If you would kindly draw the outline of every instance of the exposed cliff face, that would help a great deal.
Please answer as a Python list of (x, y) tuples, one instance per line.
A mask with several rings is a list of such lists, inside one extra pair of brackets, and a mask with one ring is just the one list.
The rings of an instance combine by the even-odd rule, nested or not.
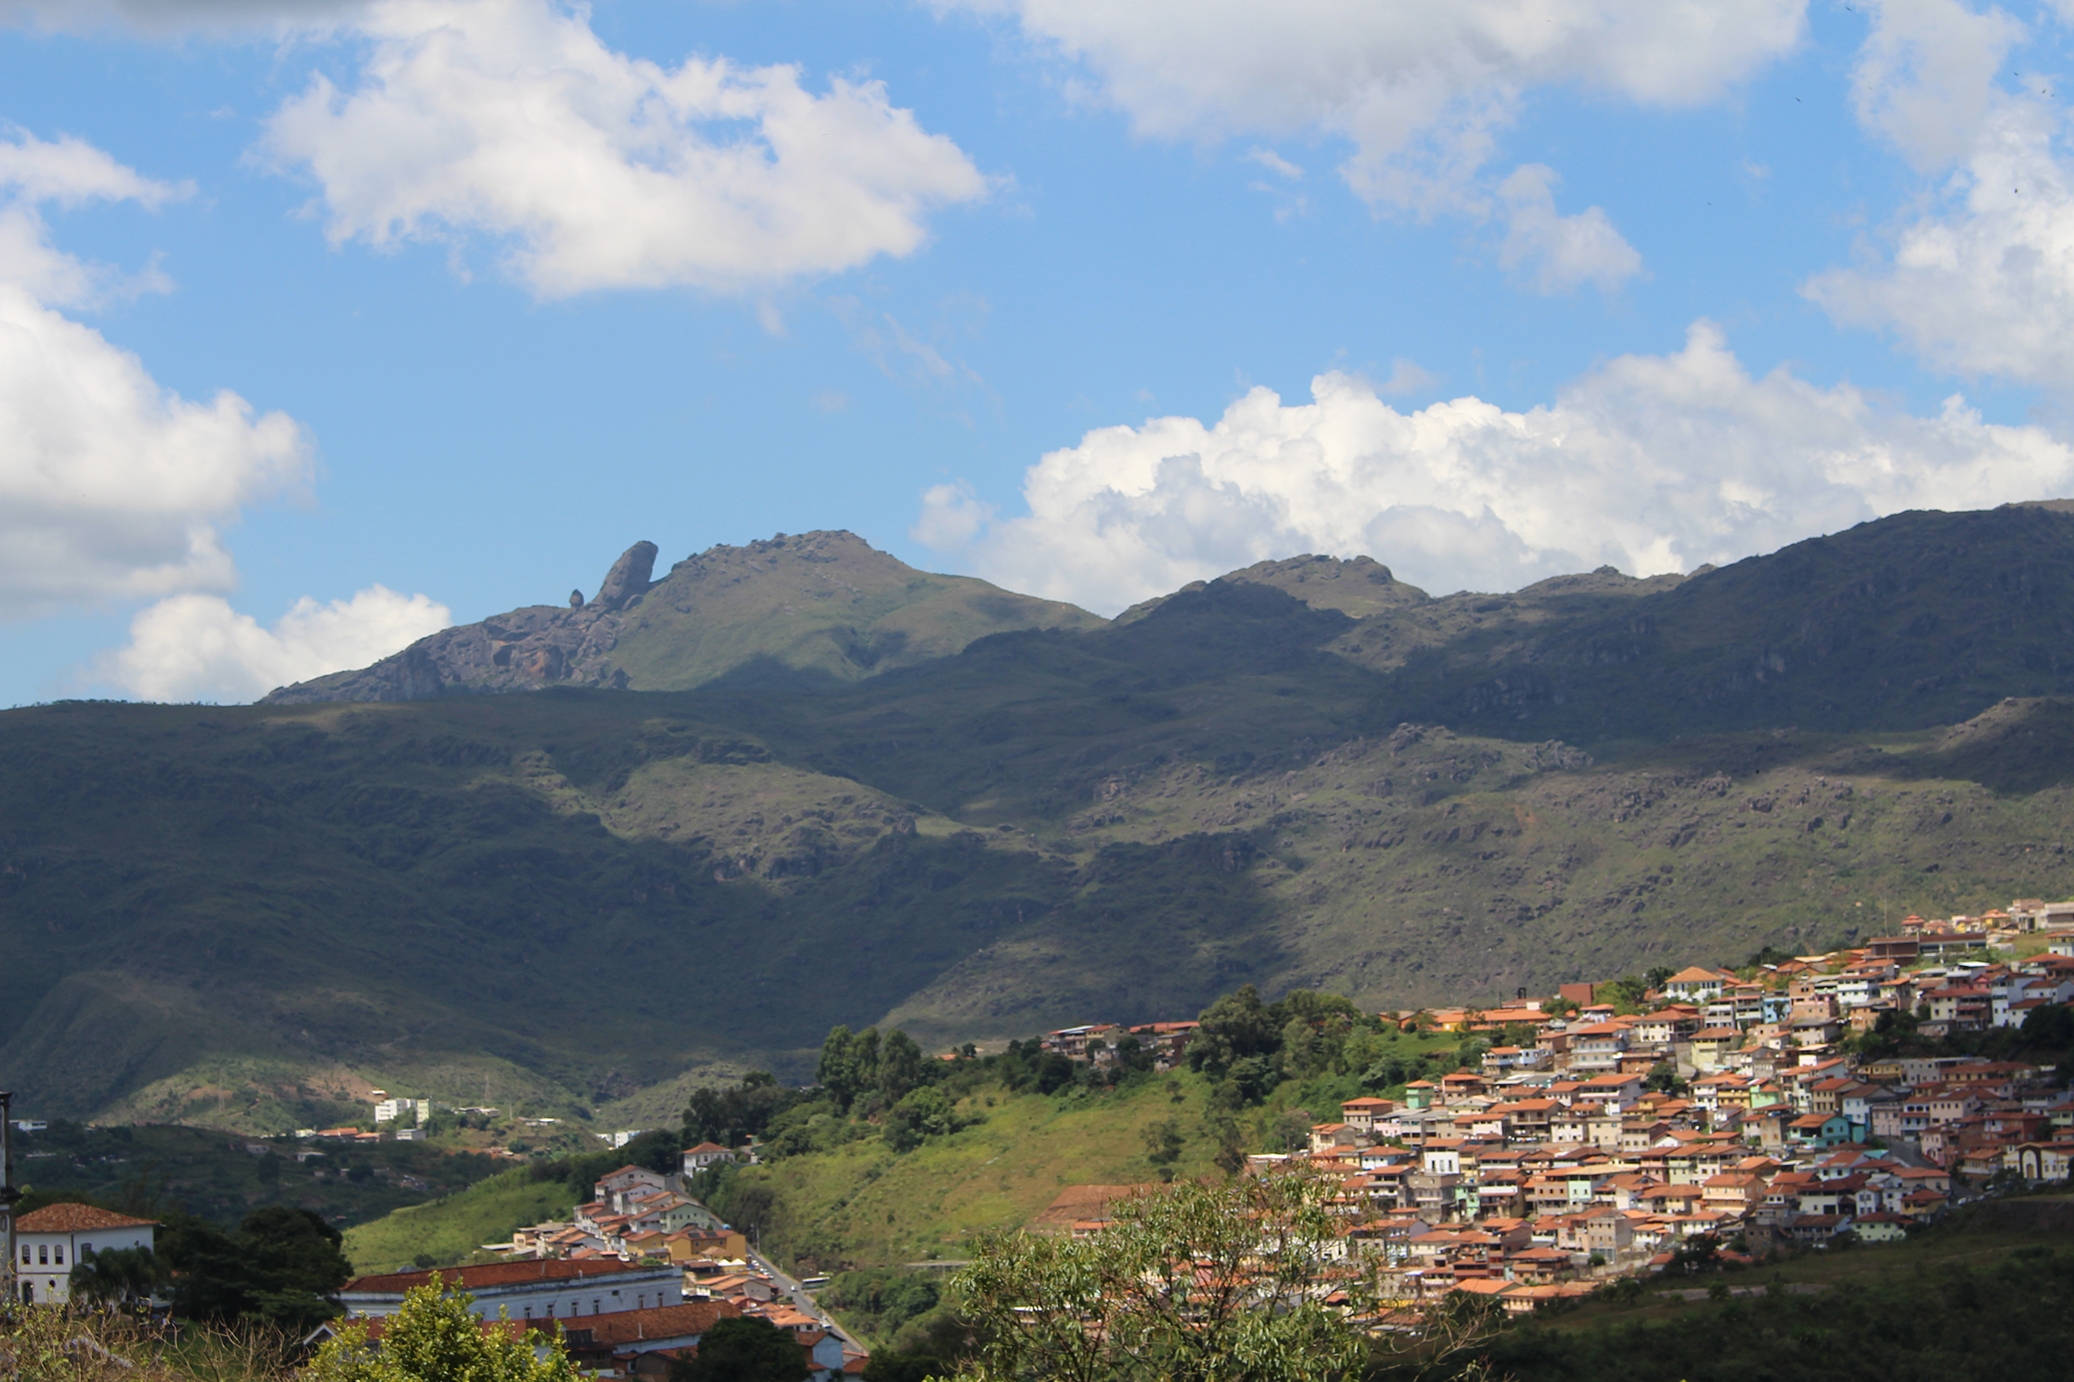
[(450, 694), (509, 692), (555, 685), (626, 688), (628, 675), (612, 663), (625, 611), (646, 595), (658, 547), (649, 541), (637, 542), (613, 564), (595, 598), (568, 607), (528, 606), (478, 623), (442, 630), (371, 666), (277, 689), (263, 703), (290, 704), (326, 701), (410, 701)]
[(372, 666), (275, 690), (265, 703), (416, 700), (443, 695), (514, 692), (560, 686), (683, 691), (724, 677), (768, 683), (840, 683), (955, 653), (983, 635), (1027, 629), (1101, 627), (1103, 619), (1072, 606), (1010, 593), (976, 579), (919, 572), (845, 531), (824, 531), (712, 548), (677, 563), (660, 582), (651, 579), (658, 548), (640, 541), (615, 562), (592, 599), (573, 592), (569, 607), (533, 605), (435, 634)]

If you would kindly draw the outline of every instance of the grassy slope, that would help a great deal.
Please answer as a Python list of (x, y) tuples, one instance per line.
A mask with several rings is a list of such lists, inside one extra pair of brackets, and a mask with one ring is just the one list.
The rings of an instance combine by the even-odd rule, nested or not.
[(1076, 607), (1007, 592), (976, 579), (919, 572), (847, 533), (814, 533), (777, 541), (717, 547), (677, 564), (629, 614), (613, 655), (638, 689), (686, 689), (725, 676), (846, 681), (956, 652), (978, 637), (1015, 628), (1098, 628), (1104, 621)]
[(506, 1240), (513, 1229), (552, 1219), (565, 1219), (578, 1201), (575, 1190), (562, 1180), (533, 1181), (522, 1168), (499, 1174), (439, 1200), (400, 1209), (380, 1219), (347, 1229), (345, 1249), (356, 1269), (364, 1274), (407, 1269), (422, 1255), (430, 1255), (440, 1266), (464, 1263), (476, 1256), (481, 1244)]

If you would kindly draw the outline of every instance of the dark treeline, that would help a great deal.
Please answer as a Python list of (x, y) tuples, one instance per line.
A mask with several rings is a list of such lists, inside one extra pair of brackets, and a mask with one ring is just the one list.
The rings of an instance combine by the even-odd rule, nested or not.
[(1687, 1306), (1668, 1322), (1591, 1326), (1556, 1322), (1519, 1328), (1502, 1335), (1488, 1357), (1494, 1374), (1535, 1382), (1812, 1382), (1859, 1378), (1883, 1382), (1951, 1382), (1955, 1379), (1994, 1379), (1998, 1382), (2053, 1382), (2066, 1377), (2074, 1349), (2074, 1254), (2041, 1246), (2017, 1249), (1995, 1265), (1971, 1269), (1959, 1264), (1895, 1274), (1872, 1283), (1807, 1294), (1777, 1294)]

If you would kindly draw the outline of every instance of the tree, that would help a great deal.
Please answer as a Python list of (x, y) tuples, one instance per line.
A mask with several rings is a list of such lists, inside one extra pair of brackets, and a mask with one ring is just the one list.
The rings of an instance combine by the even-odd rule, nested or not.
[(148, 1247), (140, 1246), (127, 1249), (83, 1249), (70, 1274), (71, 1297), (103, 1307), (123, 1307), (148, 1298), (167, 1277), (166, 1264)]
[(884, 1137), (896, 1152), (906, 1152), (918, 1147), (926, 1137), (945, 1135), (955, 1130), (957, 1125), (954, 1106), (942, 1090), (931, 1086), (912, 1090), (894, 1106), (888, 1115)]
[[(1110, 1226), (1086, 1238), (1011, 1233), (984, 1240), (952, 1286), (980, 1344), (955, 1377), (961, 1382), (1303, 1382), (1344, 1377), (1360, 1372), (1372, 1345), (1358, 1323), (1385, 1308), (1377, 1276), (1363, 1257), (1342, 1258), (1344, 1224), (1331, 1210), (1338, 1182), (1303, 1168), (1211, 1186), (1183, 1180), (1112, 1206)], [(1332, 1292), (1344, 1292), (1345, 1307), (1324, 1302)]]
[(693, 1091), (684, 1114), (683, 1137), (686, 1146), (708, 1141), (733, 1147), (753, 1136), (762, 1136), (776, 1118), (806, 1098), (805, 1092), (781, 1086), (770, 1072), (750, 1071), (735, 1088), (701, 1087)]
[(428, 1285), (408, 1290), (397, 1314), (385, 1318), (379, 1342), (370, 1342), (367, 1322), (350, 1323), (321, 1347), (300, 1375), (301, 1382), (577, 1382), (577, 1374), (566, 1355), (559, 1336), (524, 1330), (509, 1320), (485, 1321), (470, 1310), (474, 1298), (466, 1293), (447, 1294), (437, 1274)]
[(1261, 1003), (1256, 987), (1250, 984), (1219, 998), (1201, 1014), (1198, 1027), (1187, 1048), (1190, 1067), (1215, 1077), (1222, 1076), (1240, 1058), (1274, 1056), (1280, 1040), (1273, 1014)]
[(1660, 1061), (1651, 1068), (1645, 1079), (1645, 1089), (1677, 1096), (1687, 1088), (1686, 1083), (1679, 1075), (1675, 1065), (1668, 1061)]
[(171, 1272), (173, 1309), (182, 1318), (217, 1321), (263, 1320), (300, 1333), (339, 1313), (335, 1293), (353, 1274), (342, 1250), (342, 1235), (310, 1210), (269, 1205), (249, 1212), (236, 1232), (229, 1234), (193, 1216), (168, 1212), (160, 1252)]
[(929, 1072), (925, 1058), (917, 1043), (902, 1030), (896, 1029), (886, 1035), (878, 1060), (878, 1082), (880, 1093), (888, 1104), (894, 1104), (924, 1083)]
[(700, 1337), (694, 1357), (671, 1363), (668, 1382), (802, 1382), (809, 1374), (807, 1358), (794, 1335), (760, 1318), (745, 1316), (719, 1320)]

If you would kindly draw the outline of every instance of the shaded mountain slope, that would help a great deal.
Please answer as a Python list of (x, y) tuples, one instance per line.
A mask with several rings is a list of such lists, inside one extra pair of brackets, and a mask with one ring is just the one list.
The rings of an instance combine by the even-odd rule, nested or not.
[[(487, 1077), (512, 1101), (575, 1117), (692, 1071), (752, 1062), (803, 1075), (827, 1026), (894, 1019), (933, 1039), (1006, 1037), (1094, 1017), (1181, 1017), (1238, 983), (1326, 986), (1387, 1006), (1535, 991), (1575, 978), (1868, 936), (1904, 912), (1970, 909), (2068, 891), (2074, 711), (2059, 653), (2074, 517), (2039, 508), (1904, 516), (1684, 581), (1590, 573), (1503, 596), (1426, 597), (1363, 563), (1275, 563), (1179, 593), (1108, 626), (989, 633), (952, 655), (813, 683), (773, 653), (768, 678), (735, 647), (681, 665), (727, 670), (682, 693), (595, 690), (228, 708), (66, 704), (0, 713), (0, 1078), (47, 1111), (285, 1124), (311, 1072), (345, 1068), (475, 1102)], [(771, 599), (765, 575), (814, 567), (792, 546), (743, 569), (708, 563), (709, 607)], [(1531, 676), (1546, 690), (1508, 704), (1476, 689)], [(888, 607), (879, 622), (973, 591), (953, 585)], [(667, 581), (605, 613), (638, 616)]]

